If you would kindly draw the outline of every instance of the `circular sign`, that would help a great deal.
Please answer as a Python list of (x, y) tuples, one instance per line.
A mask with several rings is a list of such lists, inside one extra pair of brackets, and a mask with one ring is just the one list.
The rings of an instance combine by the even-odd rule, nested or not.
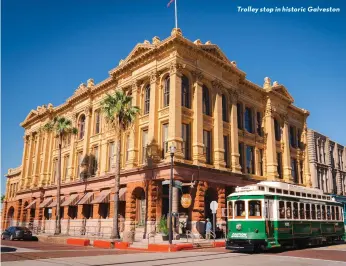
[(181, 204), (183, 208), (189, 208), (191, 204), (192, 200), (191, 195), (189, 194), (183, 194), (181, 198)]
[(216, 211), (218, 208), (218, 203), (216, 201), (212, 201), (210, 204), (210, 208), (212, 211), (212, 213), (216, 213)]

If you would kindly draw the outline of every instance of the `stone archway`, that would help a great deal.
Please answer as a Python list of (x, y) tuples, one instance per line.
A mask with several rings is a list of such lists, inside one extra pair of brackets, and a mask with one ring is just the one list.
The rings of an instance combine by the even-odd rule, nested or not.
[(213, 200), (214, 201), (218, 202), (218, 194), (217, 190), (209, 186), (205, 193), (204, 198), (204, 217), (205, 221), (208, 217), (211, 222), (213, 221), (213, 216), (212, 212), (210, 208), (210, 204)]
[(7, 216), (5, 224), (5, 228), (10, 227), (8, 226), (13, 226), (14, 224), (13, 225), (14, 212), (14, 208), (12, 205), (8, 210), (7, 212)]

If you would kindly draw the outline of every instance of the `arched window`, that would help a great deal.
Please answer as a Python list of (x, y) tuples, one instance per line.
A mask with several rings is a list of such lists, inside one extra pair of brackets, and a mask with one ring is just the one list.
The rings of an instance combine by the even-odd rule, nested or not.
[(203, 107), (203, 114), (209, 115), (209, 116), (211, 115), (210, 104), (209, 89), (205, 86), (203, 86), (202, 105), (203, 103), (202, 109)]
[(85, 131), (85, 119), (86, 119), (84, 114), (80, 116), (78, 125), (79, 139), (83, 139)]
[(228, 122), (228, 117), (227, 102), (226, 96), (223, 93), (222, 98), (222, 118), (224, 122)]
[(150, 85), (149, 85), (145, 88), (144, 103), (144, 114), (148, 114), (150, 109)]
[(184, 74), (182, 77), (182, 106), (189, 108), (191, 108), (190, 103), (190, 91), (189, 80)]
[(170, 92), (170, 78), (171, 77), (167, 76), (164, 81), (164, 107), (169, 106)]

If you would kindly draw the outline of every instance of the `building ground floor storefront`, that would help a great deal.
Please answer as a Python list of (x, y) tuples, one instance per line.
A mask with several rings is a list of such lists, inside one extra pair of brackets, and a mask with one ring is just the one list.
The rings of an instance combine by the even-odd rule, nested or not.
[[(173, 203), (172, 210), (175, 215), (174, 229), (177, 234), (182, 234), (189, 229), (193, 234), (204, 236), (206, 218), (212, 219), (212, 213), (209, 206), (212, 201), (218, 202), (218, 209), (216, 215), (216, 224), (221, 228), (226, 226), (226, 196), (233, 192), (235, 187), (255, 183), (256, 181), (234, 173), (218, 171), (212, 169), (184, 166), (174, 166), (174, 180), (182, 181), (182, 187), (173, 189)], [(139, 239), (144, 238), (151, 232), (157, 231), (157, 227), (162, 217), (167, 217), (169, 206), (169, 186), (162, 182), (170, 178), (169, 164), (153, 169), (144, 169), (134, 172), (123, 172), (121, 178), (119, 213), (119, 228), (122, 236), (128, 232), (135, 232), (135, 238)], [(108, 176), (91, 178), (85, 181), (77, 181), (62, 185), (60, 198), (61, 202), (61, 222), (62, 234), (78, 236), (79, 235), (110, 237), (113, 222), (114, 210), (114, 176)], [(23, 191), (16, 195), (15, 199), (4, 203), (2, 228), (13, 225), (23, 225), (31, 227), (39, 233), (53, 234), (55, 229), (56, 211), (56, 187), (48, 187), (35, 191)], [(184, 208), (181, 203), (182, 194), (189, 194), (192, 200), (189, 208)]]

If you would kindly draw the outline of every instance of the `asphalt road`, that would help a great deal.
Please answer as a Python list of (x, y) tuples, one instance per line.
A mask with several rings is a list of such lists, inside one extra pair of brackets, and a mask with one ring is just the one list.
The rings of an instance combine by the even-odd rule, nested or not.
[(129, 265), (144, 266), (151, 265), (156, 266), (181, 265), (196, 265), (200, 266), (209, 265), (235, 265), (258, 266), (262, 265), (269, 266), (286, 266), (297, 265), (301, 266), (310, 265), (319, 266), (332, 265), (346, 265), (346, 244), (298, 250), (268, 252), (254, 255), (229, 252), (223, 248), (204, 249), (170, 253), (153, 253), (137, 251), (115, 250), (107, 250), (90, 247), (84, 247), (50, 244), (38, 242), (20, 241), (2, 241), (2, 252), (1, 257), (2, 265), (20, 266), (63, 265), (96, 265), (101, 266), (120, 265), (124, 266)]

